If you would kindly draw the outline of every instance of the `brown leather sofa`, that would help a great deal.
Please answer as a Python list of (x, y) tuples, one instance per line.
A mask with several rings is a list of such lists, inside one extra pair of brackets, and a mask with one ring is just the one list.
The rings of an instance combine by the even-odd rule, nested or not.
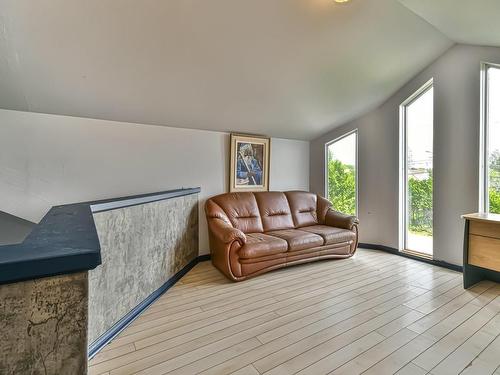
[(356, 217), (345, 215), (333, 210), (329, 201), (315, 194), (298, 191), (283, 192), (229, 193), (216, 196), (207, 200), (205, 208), (208, 225), (212, 263), (231, 280), (238, 281), (275, 269), (291, 265), (329, 258), (346, 258), (352, 256), (356, 250), (358, 242), (358, 221)]

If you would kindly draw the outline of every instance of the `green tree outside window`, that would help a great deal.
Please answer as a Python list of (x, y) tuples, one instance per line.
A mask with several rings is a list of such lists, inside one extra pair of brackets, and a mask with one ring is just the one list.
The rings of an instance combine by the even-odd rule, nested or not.
[(408, 202), (409, 206), (408, 229), (412, 233), (429, 236), (432, 236), (433, 232), (432, 218), (433, 196), (433, 177), (430, 170), (428, 171), (428, 177), (424, 179), (418, 179), (411, 175), (408, 180)]
[(328, 160), (328, 198), (333, 204), (334, 209), (341, 212), (352, 215), (356, 215), (356, 178), (354, 166), (345, 164), (338, 160), (333, 159), (330, 153)]
[[(408, 231), (418, 234), (432, 236), (433, 232), (432, 217), (433, 195), (433, 180), (432, 171), (428, 170), (428, 178), (422, 179), (418, 179), (410, 175), (408, 182), (408, 192), (410, 217), (408, 219)], [(354, 166), (345, 164), (338, 160), (334, 159), (330, 153), (328, 160), (328, 197), (336, 210), (352, 215), (356, 215), (356, 176)], [(489, 200), (490, 212), (500, 214), (500, 151), (496, 150), (491, 154), (490, 158), (489, 179), (490, 183), (489, 190)]]
[[(330, 153), (328, 160), (328, 198), (333, 204), (335, 210), (349, 214), (356, 215), (356, 175), (354, 166), (345, 164), (338, 160), (334, 159)], [(414, 233), (430, 236), (432, 235), (432, 215), (433, 179), (431, 171), (429, 171), (429, 177), (422, 179), (418, 179), (414, 177), (410, 177), (408, 185), (409, 191), (409, 200), (411, 216), (409, 218), (409, 230)], [(497, 201), (500, 208), (500, 192), (497, 196)]]
[(500, 150), (496, 150), (490, 154), (489, 183), (489, 212), (494, 213), (500, 214)]

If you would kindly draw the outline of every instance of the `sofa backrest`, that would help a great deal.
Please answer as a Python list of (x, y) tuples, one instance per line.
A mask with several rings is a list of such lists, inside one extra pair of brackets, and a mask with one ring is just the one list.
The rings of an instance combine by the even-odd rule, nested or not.
[(330, 205), (328, 201), (312, 193), (300, 191), (291, 191), (287, 192), (258, 192), (232, 193), (222, 194), (209, 199), (206, 204), (206, 213), (208, 218), (218, 218), (231, 223), (233, 227), (239, 229), (245, 233), (259, 233), (271, 231), (303, 227), (323, 223), (326, 210)]
[(295, 228), (289, 204), (286, 195), (282, 192), (260, 192), (254, 193), (258, 205), (264, 231), (270, 231)]
[(299, 191), (291, 191), (285, 193), (287, 197), (291, 210), (295, 228), (298, 228), (318, 224), (317, 203), (317, 195), (311, 193)]
[(210, 199), (214, 202), (224, 211), (232, 225), (238, 229), (245, 233), (261, 233), (264, 231), (258, 206), (254, 194), (250, 192), (245, 192), (241, 193), (231, 193), (219, 195)]

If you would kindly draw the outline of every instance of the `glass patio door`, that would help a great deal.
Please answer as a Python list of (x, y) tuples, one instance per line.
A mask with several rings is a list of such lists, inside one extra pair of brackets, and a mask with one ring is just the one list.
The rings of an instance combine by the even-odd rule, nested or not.
[(402, 211), (403, 245), (401, 250), (432, 258), (433, 252), (433, 91), (432, 80), (402, 104), (402, 122), (401, 126), (402, 136), (402, 162), (403, 186)]

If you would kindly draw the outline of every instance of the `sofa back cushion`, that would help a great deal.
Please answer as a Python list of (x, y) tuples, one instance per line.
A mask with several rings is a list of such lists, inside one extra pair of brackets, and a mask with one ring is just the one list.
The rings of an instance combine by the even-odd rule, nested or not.
[(220, 206), (211, 199), (210, 199), (206, 201), (205, 210), (207, 219), (219, 219), (223, 221), (225, 223), (232, 226), (232, 224), (225, 212)]
[(282, 192), (257, 192), (259, 193), (254, 193), (259, 209), (264, 231), (270, 231), (294, 228), (294, 223), (292, 217), (291, 210), (286, 195)]
[(305, 192), (299, 191), (291, 191), (285, 193), (290, 207), (293, 221), (296, 228), (308, 226), (318, 224), (317, 203), (317, 195), (312, 193)]
[(240, 229), (243, 233), (263, 233), (263, 228), (258, 206), (254, 194), (250, 192), (246, 192), (242, 193), (233, 193), (223, 194), (210, 199), (223, 209), (234, 228)]

